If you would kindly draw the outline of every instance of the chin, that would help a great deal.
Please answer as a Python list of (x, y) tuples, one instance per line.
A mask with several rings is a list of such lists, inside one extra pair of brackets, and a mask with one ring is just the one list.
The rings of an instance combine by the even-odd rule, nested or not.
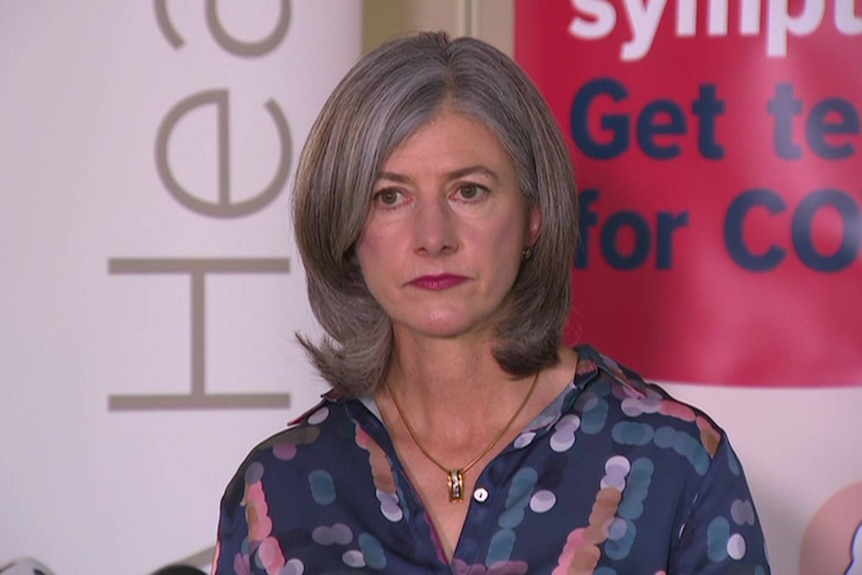
[(401, 331), (412, 333), (426, 337), (445, 339), (454, 339), (472, 334), (489, 331), (488, 324), (474, 317), (469, 317), (465, 311), (450, 312), (444, 314), (435, 314), (429, 317), (427, 316), (420, 321), (400, 323)]

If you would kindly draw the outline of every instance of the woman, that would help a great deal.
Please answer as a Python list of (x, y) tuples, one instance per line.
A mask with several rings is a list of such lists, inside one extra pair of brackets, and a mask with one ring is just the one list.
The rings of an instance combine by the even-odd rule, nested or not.
[(677, 401), (586, 345), (573, 349), (562, 346), (562, 330), (571, 310), (571, 270), (577, 230), (575, 182), (566, 144), (544, 100), (516, 63), (476, 39), (423, 34), (390, 42), (363, 58), (338, 85), (315, 123), (300, 159), (295, 187), (294, 226), (307, 275), (310, 304), (329, 337), (319, 344), (300, 338), (317, 367), (333, 388), (318, 406), (254, 449), (226, 490), (222, 503), (215, 573), (321, 574), (332, 573), (580, 574), (769, 573), (762, 535), (742, 471), (722, 431), (704, 414)]

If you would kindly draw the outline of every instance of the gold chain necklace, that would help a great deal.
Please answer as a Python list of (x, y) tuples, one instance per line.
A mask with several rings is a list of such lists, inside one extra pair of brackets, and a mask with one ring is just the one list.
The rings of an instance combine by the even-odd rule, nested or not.
[(400, 417), (413, 441), (426, 458), (432, 462), (446, 474), (449, 491), (449, 502), (459, 502), (464, 500), (464, 475), (477, 463), (495, 447), (516, 420), (527, 404), (537, 384), (539, 373), (538, 371), (534, 377), (526, 397), (510, 419), (488, 446), (483, 449), (474, 459), (461, 468), (449, 469), (436, 460), (421, 444), (405, 416), (400, 405), (387, 381), (386, 388)]

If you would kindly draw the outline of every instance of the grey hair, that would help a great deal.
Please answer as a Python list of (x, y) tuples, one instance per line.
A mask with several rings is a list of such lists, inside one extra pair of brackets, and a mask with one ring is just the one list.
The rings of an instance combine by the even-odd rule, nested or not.
[(294, 187), (293, 221), (298, 247), (306, 271), (311, 309), (327, 334), (318, 345), (298, 334), (316, 368), (338, 393), (352, 397), (371, 394), (386, 380), (394, 344), (390, 320), (367, 288), (354, 251), (370, 209), (374, 183), (384, 161), (403, 141), (438, 115), (445, 106), (483, 122), (496, 134), (516, 166), (527, 211), (541, 209), (543, 225), (531, 259), (523, 262), (507, 303), (509, 311), (498, 327), (494, 355), (501, 367), (515, 377), (527, 376), (556, 363), (564, 327), (572, 307), (571, 270), (577, 236), (577, 193), (571, 158), (563, 136), (545, 100), (527, 75), (506, 55), (482, 41), (465, 37), (450, 40), (445, 33), (425, 33), (391, 40), (363, 57), (338, 84), (315, 121), (300, 157)]

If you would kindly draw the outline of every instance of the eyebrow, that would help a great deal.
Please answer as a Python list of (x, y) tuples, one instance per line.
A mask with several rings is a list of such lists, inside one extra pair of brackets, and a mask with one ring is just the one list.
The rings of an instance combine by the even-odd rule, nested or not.
[[(463, 177), (474, 174), (479, 174), (491, 178), (495, 183), (499, 182), (499, 177), (496, 172), (485, 166), (481, 165), (474, 165), (458, 169), (448, 173), (443, 177), (447, 181), (456, 180)], [(379, 172), (376, 179), (379, 180), (383, 179), (399, 183), (407, 184), (412, 182), (410, 177), (402, 174), (391, 172)]]

